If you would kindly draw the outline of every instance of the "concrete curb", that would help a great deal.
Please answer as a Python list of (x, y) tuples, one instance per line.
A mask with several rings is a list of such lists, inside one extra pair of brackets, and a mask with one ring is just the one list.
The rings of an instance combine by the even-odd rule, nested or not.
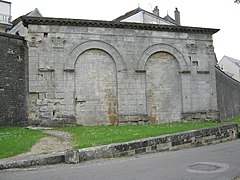
[(24, 168), (32, 166), (45, 165), (55, 164), (64, 162), (64, 158), (65, 154), (64, 152), (59, 152), (61, 153), (54, 153), (41, 155), (25, 157), (17, 158), (11, 158), (0, 160), (0, 170), (4, 169), (17, 168)]
[(226, 125), (208, 128), (190, 131), (179, 133), (144, 139), (122, 143), (108, 145), (90, 148), (81, 149), (77, 150), (70, 150), (66, 151), (65, 158), (65, 163), (77, 163), (94, 159), (101, 158), (117, 157), (126, 156), (131, 156), (139, 154), (153, 153), (158, 152), (172, 150), (177, 150), (185, 148), (189, 148), (219, 143), (228, 141), (233, 140), (238, 138), (238, 125), (234, 123), (226, 124)]
[(170, 150), (179, 150), (179, 149), (195, 147), (218, 143), (233, 140), (238, 138), (238, 125), (235, 123), (231, 123), (231, 124), (203, 129), (195, 130), (179, 133), (150, 138), (122, 143), (112, 144), (108, 145), (82, 149), (76, 150), (66, 150), (65, 152), (55, 153), (43, 155), (28, 157), (18, 158), (12, 158), (0, 160), (0, 169), (19, 168), (24, 168), (32, 166), (43, 165), (55, 164), (64, 162), (67, 163), (78, 163), (99, 158), (117, 157), (124, 156), (130, 156), (138, 154), (142, 154), (158, 152)]

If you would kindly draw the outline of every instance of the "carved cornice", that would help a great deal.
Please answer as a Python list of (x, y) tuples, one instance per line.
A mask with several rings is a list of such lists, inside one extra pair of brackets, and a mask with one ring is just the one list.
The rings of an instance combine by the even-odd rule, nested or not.
[(36, 17), (24, 16), (23, 16), (21, 18), (24, 25), (24, 26), (28, 26), (29, 24), (34, 25), (51, 25), (72, 26), (93, 27), (113, 28), (130, 29), (139, 29), (143, 30), (160, 31), (188, 33), (196, 33), (209, 34), (213, 34), (219, 31), (219, 29), (204, 28), (196, 27), (179, 26), (169, 25), (148, 24), (144, 23), (121, 22), (111, 21), (90, 20), (75, 19), (57, 18)]

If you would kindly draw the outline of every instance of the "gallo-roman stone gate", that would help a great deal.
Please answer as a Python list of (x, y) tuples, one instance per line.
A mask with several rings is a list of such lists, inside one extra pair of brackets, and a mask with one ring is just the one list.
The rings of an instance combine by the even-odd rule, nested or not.
[(198, 118), (217, 119), (217, 107), (215, 77), (215, 56), (212, 43), (212, 35), (219, 30), (176, 26), (167, 26), (161, 25), (100, 21), (76, 20), (26, 17), (22, 20), (29, 30), (29, 66), (30, 120), (34, 123), (40, 124), (65, 123), (69, 124), (74, 123), (81, 125), (93, 125), (131, 123), (164, 123)]
[(25, 38), (28, 44), (27, 56), (23, 58), (28, 65), (26, 70), (27, 78), (26, 92), (27, 114), (28, 124), (43, 125), (111, 125), (131, 124), (164, 123), (181, 121), (204, 120), (215, 121), (219, 120), (219, 113), (216, 84), (216, 59), (213, 46), (212, 36), (219, 29), (188, 27), (177, 25), (168, 25), (110, 21), (83, 20), (37, 17), (29, 17), (25, 16), (21, 18), (24, 26), (28, 28), (28, 34)]

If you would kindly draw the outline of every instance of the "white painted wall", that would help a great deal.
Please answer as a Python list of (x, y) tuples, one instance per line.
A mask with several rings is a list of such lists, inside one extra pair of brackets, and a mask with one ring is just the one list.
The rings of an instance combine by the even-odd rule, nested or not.
[(239, 81), (240, 81), (240, 68), (232, 62), (225, 57), (219, 62), (219, 65), (222, 70), (228, 74), (233, 74), (232, 77), (233, 78)]
[(130, 22), (143, 23), (143, 12), (140, 12), (123, 20), (121, 21), (126, 22)]
[(153, 24), (170, 25), (176, 25), (165, 20), (160, 18), (161, 17), (156, 17), (156, 16), (146, 12), (142, 11), (138, 13), (127, 18), (121, 21), (124, 22), (129, 22), (144, 23)]
[(11, 26), (11, 3), (6, 2), (2, 1), (0, 1), (0, 32), (5, 32), (6, 29)]
[[(0, 15), (4, 15), (11, 16), (11, 3), (7, 3), (7, 2), (0, 1)], [(3, 16), (0, 16), (0, 20), (2, 21), (5, 20), (1, 17)]]

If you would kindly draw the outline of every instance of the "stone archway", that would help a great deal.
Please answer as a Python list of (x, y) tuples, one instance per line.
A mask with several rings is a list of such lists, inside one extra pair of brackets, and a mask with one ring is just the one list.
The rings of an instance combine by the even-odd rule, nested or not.
[(142, 54), (137, 66), (138, 70), (144, 70), (146, 63), (149, 57), (153, 54), (157, 52), (163, 51), (161, 52), (167, 52), (176, 58), (176, 59), (179, 64), (179, 71), (189, 71), (189, 66), (187, 62), (181, 52), (174, 47), (170, 45), (166, 44), (156, 44), (152, 46), (151, 46), (145, 50)]
[(77, 124), (88, 125), (96, 125), (117, 124), (117, 72), (115, 62), (112, 57), (108, 53), (101, 49), (97, 49), (89, 49), (80, 54), (77, 59), (75, 65), (75, 102), (76, 118)]
[(125, 64), (122, 57), (118, 51), (111, 45), (108, 43), (102, 41), (94, 40), (89, 40), (91, 41), (86, 41), (78, 45), (70, 52), (68, 57), (66, 60), (65, 65), (65, 69), (68, 70), (73, 70), (75, 65), (76, 61), (81, 54), (86, 51), (90, 49), (100, 49), (106, 52), (111, 56), (114, 61), (116, 65), (117, 71), (118, 72), (124, 71), (126, 69)]
[(181, 81), (181, 77), (179, 73), (180, 69), (179, 63), (175, 57), (169, 53), (160, 51), (161, 52), (156, 52), (149, 56), (144, 67), (146, 71), (146, 91), (147, 111), (149, 116), (152, 123), (165, 123), (177, 121), (181, 121), (182, 105), (182, 94)]

